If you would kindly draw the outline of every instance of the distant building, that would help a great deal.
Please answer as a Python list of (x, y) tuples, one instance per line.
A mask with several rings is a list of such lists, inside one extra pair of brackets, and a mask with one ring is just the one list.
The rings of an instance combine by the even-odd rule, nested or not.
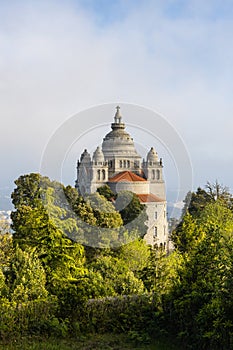
[(142, 159), (135, 148), (133, 140), (129, 134), (125, 131), (125, 125), (122, 121), (122, 117), (120, 113), (120, 108), (118, 105), (114, 120), (111, 126), (112, 130), (103, 138), (102, 147), (98, 146), (92, 156), (85, 149), (81, 156), (80, 160), (77, 164), (77, 174), (76, 187), (81, 194), (96, 192), (98, 188), (106, 184), (111, 188), (114, 193), (126, 190), (134, 192), (138, 197), (141, 203), (147, 206), (148, 221), (147, 224), (148, 230), (144, 238), (149, 245), (157, 245), (169, 250), (168, 243), (168, 234), (167, 211), (165, 184), (163, 177), (163, 168), (162, 159), (160, 158), (152, 146), (147, 155), (146, 159)]

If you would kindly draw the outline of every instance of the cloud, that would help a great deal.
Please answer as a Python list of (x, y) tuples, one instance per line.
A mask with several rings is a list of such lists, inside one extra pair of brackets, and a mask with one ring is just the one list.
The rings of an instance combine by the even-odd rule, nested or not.
[[(233, 81), (231, 33), (233, 29), (232, 12), (229, 0), (222, 3), (218, 1), (171, 1), (127, 2), (127, 8), (124, 1), (118, 1), (113, 7), (103, 0), (98, 8), (95, 1), (40, 1), (7, 2), (3, 6), (0, 17), (0, 77), (1, 131), (0, 146), (5, 152), (1, 152), (2, 186), (8, 185), (20, 174), (38, 170), (42, 152), (50, 136), (67, 118), (81, 110), (96, 104), (114, 101), (123, 101), (144, 105), (163, 113), (180, 133), (188, 147), (193, 162), (195, 173), (195, 186), (216, 178), (215, 173), (219, 173), (219, 159), (225, 159), (221, 177), (228, 187), (233, 187), (229, 174), (233, 161), (229, 150), (233, 145), (231, 134), (231, 117), (233, 104), (231, 96)], [(72, 173), (70, 183), (74, 182)]]

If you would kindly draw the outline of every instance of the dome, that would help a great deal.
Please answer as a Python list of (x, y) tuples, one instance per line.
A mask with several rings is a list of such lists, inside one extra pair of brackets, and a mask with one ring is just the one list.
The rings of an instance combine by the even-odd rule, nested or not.
[(98, 146), (94, 153), (93, 154), (93, 161), (96, 162), (104, 162), (104, 155), (100, 147)]
[(83, 153), (81, 155), (80, 161), (83, 162), (87, 163), (90, 162), (91, 162), (91, 157), (89, 153), (88, 154), (87, 149), (85, 149)]
[(108, 141), (107, 140), (119, 138), (127, 140), (133, 142), (132, 138), (130, 136), (125, 130), (125, 125), (122, 121), (122, 117), (120, 113), (120, 108), (118, 105), (116, 108), (117, 110), (114, 117), (114, 123), (111, 124), (112, 130), (112, 131), (107, 134), (104, 139), (104, 141)]
[(154, 148), (152, 146), (151, 148), (147, 155), (147, 161), (150, 162), (157, 162), (158, 160), (158, 155)]
[(114, 122), (111, 125), (112, 130), (104, 137), (102, 145), (102, 149), (104, 154), (105, 159), (110, 159), (115, 156), (120, 157), (140, 157), (135, 148), (133, 139), (131, 137), (125, 130), (125, 125), (122, 121), (122, 117), (120, 113), (120, 108), (118, 105), (116, 108), (117, 110), (114, 118)]

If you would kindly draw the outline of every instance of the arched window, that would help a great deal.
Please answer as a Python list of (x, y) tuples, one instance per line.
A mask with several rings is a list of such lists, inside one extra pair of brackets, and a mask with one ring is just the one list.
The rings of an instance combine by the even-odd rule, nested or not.
[(130, 162), (131, 161), (127, 160), (127, 167), (130, 168)]
[(153, 168), (152, 173), (152, 179), (155, 180), (155, 170)]
[(160, 170), (157, 170), (156, 172), (157, 176), (157, 180), (160, 180)]
[(156, 221), (157, 219), (157, 218), (158, 214), (157, 216), (157, 211), (155, 211), (154, 218)]
[(154, 238), (157, 238), (157, 227), (154, 227)]
[(124, 168), (126, 168), (126, 160), (124, 160)]
[(122, 160), (120, 160), (120, 168), (122, 168)]
[(105, 180), (106, 176), (105, 170), (103, 168), (102, 173), (102, 179)]
[(100, 170), (97, 171), (97, 176), (98, 180), (100, 180), (101, 174)]

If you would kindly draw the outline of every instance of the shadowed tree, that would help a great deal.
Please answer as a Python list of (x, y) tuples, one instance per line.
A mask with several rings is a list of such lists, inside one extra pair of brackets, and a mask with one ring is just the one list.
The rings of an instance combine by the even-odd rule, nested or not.
[(18, 247), (16, 247), (11, 263), (11, 271), (12, 275), (11, 278), (12, 282), (11, 291), (11, 296), (13, 301), (22, 302), (30, 301), (38, 299), (43, 299), (47, 297), (48, 293), (45, 287), (46, 283), (46, 276), (45, 271), (42, 265), (35, 252), (35, 248), (29, 251), (23, 251)]
[(12, 227), (14, 231), (13, 238), (14, 246), (18, 246), (23, 250), (35, 249), (35, 252), (42, 263), (47, 275), (47, 287), (49, 291), (56, 294), (60, 290), (62, 290), (66, 283), (74, 283), (86, 273), (83, 265), (85, 261), (84, 252), (84, 248), (79, 244), (71, 240), (65, 233), (72, 232), (79, 229), (76, 225), (76, 221), (67, 214), (67, 204), (59, 196), (60, 190), (64, 190), (62, 186), (55, 182), (51, 182), (48, 178), (45, 178), (38, 174), (30, 174), (20, 177), (16, 182), (17, 186), (12, 195), (14, 205), (16, 210), (12, 214)]
[(184, 218), (181, 228), (181, 236), (186, 238), (176, 242), (177, 248), (182, 252), (183, 260), (183, 264), (178, 270), (178, 278), (165, 304), (165, 314), (169, 313), (171, 322), (185, 344), (191, 344), (193, 349), (230, 349), (233, 341), (233, 311), (232, 307), (233, 303), (232, 291), (233, 281), (233, 252), (232, 248), (233, 238), (233, 213), (222, 201), (216, 200), (206, 205), (202, 212), (196, 218), (192, 218), (190, 214)]
[(108, 185), (104, 185), (104, 186), (99, 187), (97, 190), (98, 193), (103, 196), (108, 200), (110, 201), (114, 200), (116, 196), (113, 191), (112, 191)]
[(129, 191), (123, 191), (119, 193), (118, 192), (115, 204), (115, 208), (120, 212), (123, 222), (127, 229), (131, 231), (136, 229), (139, 233), (141, 238), (142, 237), (146, 234), (148, 228), (146, 224), (145, 223), (148, 219), (148, 218), (145, 205), (141, 204), (136, 194)]

